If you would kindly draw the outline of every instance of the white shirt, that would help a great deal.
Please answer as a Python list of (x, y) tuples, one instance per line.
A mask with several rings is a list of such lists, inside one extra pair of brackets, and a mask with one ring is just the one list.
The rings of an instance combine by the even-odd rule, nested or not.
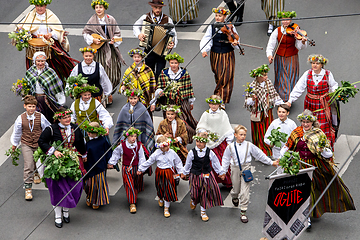
[[(123, 155), (123, 151), (122, 144), (119, 144), (114, 150), (111, 157), (108, 162), (109, 164), (114, 165), (115, 165), (122, 156)], [(140, 146), (138, 153), (139, 160), (138, 165), (139, 166), (145, 162), (146, 162), (146, 159), (144, 153), (143, 147)], [(125, 143), (127, 148), (132, 149), (135, 153), (136, 155), (135, 149), (137, 146), (137, 141), (136, 141), (132, 144), (129, 143), (127, 139), (126, 139)]]
[[(308, 72), (311, 70), (307, 70), (301, 77), (296, 84), (294, 88), (291, 92), (290, 95), (289, 102), (292, 103), (298, 99), (307, 88), (307, 80)], [(338, 87), (338, 83), (335, 80), (332, 73), (330, 71), (329, 76), (328, 83), (330, 88), (330, 92), (334, 92)], [(313, 70), (312, 73), (312, 78), (316, 86), (318, 85), (318, 84), (323, 78), (325, 74), (325, 69), (321, 69), (320, 73), (319, 74), (315, 74)]]
[[(211, 49), (213, 45), (213, 40), (212, 25), (209, 25), (205, 34), (201, 40), (200, 42), (200, 46), (201, 52), (209, 52)], [(234, 33), (238, 34), (236, 29), (234, 26), (233, 29)], [(220, 30), (216, 33), (222, 33), (222, 31)], [(233, 46), (232, 44), (233, 48), (238, 48), (238, 46)], [(216, 31), (219, 28), (215, 28), (215, 33)], [(239, 43), (240, 41), (240, 36), (238, 41)]]
[[(275, 47), (276, 47), (278, 41), (277, 39), (278, 35), (278, 31), (276, 28), (272, 33), (269, 39), (266, 50), (266, 57), (273, 56)], [(296, 39), (295, 43), (295, 47), (299, 50), (305, 49), (307, 46), (307, 40), (303, 45), (301, 40)], [(283, 26), (281, 26), (281, 32), (284, 34), (286, 34), (286, 32)]]
[[(15, 121), (13, 131), (10, 139), (11, 143), (13, 146), (17, 146), (20, 144), (22, 133), (22, 118), (20, 114)], [(51, 125), (50, 123), (42, 113), (41, 116), (41, 129), (44, 130), (47, 126)], [(35, 113), (31, 115), (28, 115), (26, 112), (27, 118), (29, 121), (29, 126), (31, 133), (32, 131), (31, 129), (35, 126), (33, 126), (35, 118)], [(30, 123), (31, 120), (33, 120), (33, 124)]]
[[(169, 77), (172, 81), (173, 79), (177, 80), (181, 77), (183, 69), (179, 68), (179, 69), (175, 74), (171, 69), (170, 67), (168, 70)], [(193, 105), (196, 99), (195, 97), (193, 98), (189, 98), (188, 100), (191, 105)]]
[[(221, 175), (225, 173), (227, 171), (223, 171), (221, 166), (219, 160), (215, 154), (212, 150), (210, 150), (209, 157), (212, 166), (215, 171), (218, 175)], [(192, 167), (192, 162), (194, 159), (194, 154), (192, 150), (190, 152), (189, 150), (184, 168), (184, 174), (187, 175), (189, 174)], [(202, 158), (203, 157), (204, 157), (206, 153), (207, 147), (204, 148), (200, 150), (199, 148), (195, 146), (195, 149), (197, 152), (198, 157)]]
[(46, 13), (45, 13), (41, 15), (36, 12), (36, 17), (42, 21), (42, 25), (41, 23), (39, 27), (33, 34), (37, 36), (41, 35), (45, 35), (49, 33), (53, 34), (52, 35), (51, 38), (55, 39), (53, 40), (58, 40), (60, 36), (57, 35), (57, 33), (48, 27), (46, 27)]
[(174, 167), (175, 168), (176, 168), (178, 174), (179, 174), (183, 173), (183, 169), (182, 162), (178, 155), (177, 156), (176, 152), (171, 149), (170, 148), (167, 152), (163, 152), (161, 149), (157, 149), (149, 158), (149, 159), (139, 166), (138, 169), (141, 172), (143, 172), (154, 163), (157, 162), (157, 167), (161, 169), (165, 169)]
[[(99, 120), (101, 121), (104, 127), (110, 129), (113, 125), (113, 120), (109, 113), (97, 99), (93, 99), (95, 100), (95, 105), (96, 111), (98, 115)], [(92, 98), (90, 98), (90, 100), (86, 102), (84, 101), (80, 98), (79, 105), (79, 110), (84, 112), (81, 114), (86, 114), (86, 111), (89, 109)], [(75, 110), (75, 102), (73, 102), (70, 109), (73, 113), (71, 115), (71, 121), (76, 124), (77, 118)]]
[[(102, 88), (103, 88), (103, 92), (106, 96), (110, 95), (113, 89), (112, 88), (112, 84), (102, 65), (99, 63), (100, 78), (99, 82)], [(86, 64), (84, 60), (83, 60), (81, 64), (83, 73), (88, 74), (92, 74), (95, 72), (96, 66), (96, 62), (94, 61), (89, 65)], [(70, 76), (72, 76), (76, 77), (78, 74), (78, 69), (79, 65), (76, 65), (70, 74)]]

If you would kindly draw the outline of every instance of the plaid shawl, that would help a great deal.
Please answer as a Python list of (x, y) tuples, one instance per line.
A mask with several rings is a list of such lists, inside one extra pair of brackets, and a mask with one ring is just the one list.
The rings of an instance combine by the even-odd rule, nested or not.
[[(182, 68), (181, 67), (182, 71), (181, 76), (178, 80), (174, 80), (177, 82), (176, 88), (170, 89), (170, 88), (166, 91), (165, 96), (165, 97), (175, 101), (176, 105), (181, 105), (181, 101), (187, 99), (196, 97), (194, 95), (194, 94), (190, 76), (186, 69)], [(167, 85), (171, 82), (172, 79), (170, 79), (168, 71), (169, 71), (169, 68), (164, 68), (158, 78), (158, 87), (162, 89), (165, 89)]]
[(43, 71), (39, 76), (37, 69), (35, 65), (32, 65), (26, 72), (25, 76), (25, 80), (27, 80), (31, 88), (29, 94), (34, 95), (35, 95), (35, 91), (36, 87), (35, 86), (37, 80), (45, 93), (53, 102), (57, 102), (57, 99), (55, 97), (56, 94), (63, 92), (62, 82), (59, 78), (56, 73), (52, 68), (45, 66), (45, 67)]

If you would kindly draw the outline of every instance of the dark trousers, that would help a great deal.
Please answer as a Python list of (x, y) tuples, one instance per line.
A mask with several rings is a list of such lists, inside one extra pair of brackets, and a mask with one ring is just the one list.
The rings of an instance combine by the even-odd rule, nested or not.
[(156, 82), (162, 70), (163, 69), (164, 69), (166, 65), (166, 61), (165, 58), (160, 56), (153, 52), (149, 53), (151, 54), (148, 54), (145, 60), (146, 65), (147, 65), (151, 68), (155, 75), (156, 80)]

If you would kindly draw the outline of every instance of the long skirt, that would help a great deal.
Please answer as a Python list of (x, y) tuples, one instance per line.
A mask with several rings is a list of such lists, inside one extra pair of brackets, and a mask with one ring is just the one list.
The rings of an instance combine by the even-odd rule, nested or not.
[(58, 111), (58, 105), (51, 100), (44, 94), (38, 94), (36, 95), (36, 99), (38, 102), (36, 109), (37, 111), (43, 114), (50, 123), (54, 123), (54, 118), (53, 120), (54, 113)]
[(128, 170), (129, 166), (122, 165), (122, 172), (123, 184), (125, 188), (126, 193), (129, 204), (135, 204), (137, 203), (137, 199), (138, 193), (144, 190), (143, 177), (143, 175), (137, 175), (138, 166), (132, 166), (131, 170), (129, 172)]
[(214, 74), (216, 86), (214, 92), (215, 95), (220, 95), (225, 104), (230, 102), (230, 100), (234, 83), (235, 61), (234, 51), (227, 53), (216, 53), (211, 51), (210, 56), (211, 68)]
[(265, 134), (269, 126), (274, 119), (273, 118), (272, 109), (269, 109), (267, 115), (268, 113), (268, 117), (265, 116), (264, 112), (261, 112), (261, 114), (260, 121), (258, 122), (251, 121), (251, 131), (253, 144), (258, 147), (268, 156), (272, 156), (272, 151), (271, 147), (264, 142), (264, 140)]
[(97, 205), (97, 206), (109, 204), (109, 190), (106, 178), (106, 171), (100, 173), (95, 175), (92, 177), (85, 180), (85, 183), (84, 190), (87, 195), (86, 198), (92, 205)]
[(296, 84), (299, 78), (299, 63), (298, 54), (296, 54), (296, 55), (288, 57), (284, 57), (277, 55), (275, 57), (274, 63), (275, 79), (274, 86), (276, 90), (279, 94), (280, 96), (285, 102), (288, 101), (290, 94), (292, 90)]
[[(221, 183), (225, 185), (227, 188), (231, 188), (232, 186), (231, 176), (231, 172), (230, 167), (228, 169), (224, 180), (222, 180), (218, 177), (211, 164), (212, 170), (215, 174), (214, 175), (217, 182), (217, 183)], [(220, 165), (222, 165), (222, 158), (225, 150), (228, 144), (227, 143), (225, 139), (220, 145), (213, 149), (212, 150), (220, 161)]]
[[(343, 212), (350, 210), (355, 210), (354, 202), (348, 188), (344, 183), (342, 179), (338, 176), (324, 195), (311, 214), (311, 217), (318, 218), (322, 216), (326, 212), (338, 213)], [(308, 159), (303, 161), (308, 163), (316, 167), (313, 174), (313, 178), (311, 186), (311, 207), (312, 207), (329, 183), (336, 173), (332, 166), (328, 162), (318, 159)], [(308, 166), (304, 166), (305, 168)]]
[[(54, 206), (58, 204), (59, 202), (58, 206), (68, 208), (75, 208), (80, 199), (82, 191), (83, 185), (81, 181), (77, 184), (75, 188), (70, 192), (70, 190), (74, 187), (77, 182), (72, 179), (68, 177), (65, 178), (61, 177), (58, 181), (48, 178), (46, 178), (46, 183), (49, 191), (51, 203)], [(62, 199), (69, 191), (69, 193), (62, 201)]]
[(199, 175), (197, 175), (190, 173), (189, 181), (190, 185), (190, 195), (192, 200), (195, 205), (199, 203), (202, 207), (206, 209), (211, 208), (215, 206), (223, 205), (223, 202), (220, 190), (218, 185), (212, 172), (210, 172), (210, 174), (209, 178), (204, 178), (203, 174)]
[(182, 21), (187, 21), (192, 20), (198, 17), (199, 7), (199, 3), (195, 4), (198, 0), (168, 0), (169, 2), (169, 7), (170, 15), (172, 19), (175, 23), (181, 20)]
[[(261, 0), (261, 7), (265, 14), (266, 18), (266, 19), (271, 20), (277, 19), (277, 15), (278, 11), (283, 11), (283, 10), (285, 6), (285, 0)], [(270, 21), (269, 23), (275, 26), (279, 26), (280, 24), (280, 22), (274, 21)]]
[(175, 184), (175, 180), (173, 176), (173, 172), (170, 168), (164, 169), (156, 168), (155, 175), (155, 183), (157, 191), (157, 196), (165, 201), (170, 202), (174, 202), (178, 200), (177, 195), (176, 187)]

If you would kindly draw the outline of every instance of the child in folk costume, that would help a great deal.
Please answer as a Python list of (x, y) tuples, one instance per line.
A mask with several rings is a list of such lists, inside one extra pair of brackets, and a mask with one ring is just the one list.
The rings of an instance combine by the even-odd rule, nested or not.
[[(235, 131), (234, 135), (236, 139), (236, 141), (227, 146), (223, 156), (223, 170), (227, 169), (230, 164), (231, 168), (231, 177), (233, 185), (231, 192), (233, 206), (239, 206), (239, 192), (240, 194), (240, 204), (241, 214), (240, 221), (247, 224), (248, 220), (246, 213), (248, 207), (250, 196), (250, 182), (245, 182), (243, 175), (243, 171), (251, 169), (251, 161), (253, 157), (263, 163), (268, 165), (277, 166), (279, 161), (273, 161), (262, 152), (263, 151), (249, 141), (245, 141), (247, 132), (247, 130), (243, 125), (239, 125), (235, 127)], [(239, 162), (241, 166), (241, 170), (239, 166)]]
[(219, 187), (212, 171), (211, 165), (222, 180), (225, 178), (225, 173), (227, 170), (223, 171), (218, 158), (213, 151), (206, 147), (206, 143), (209, 141), (207, 132), (202, 132), (193, 137), (196, 141), (196, 147), (189, 152), (184, 169), (184, 173), (180, 175), (184, 179), (190, 172), (190, 196), (191, 194), (190, 208), (194, 210), (197, 204), (200, 203), (201, 215), (202, 221), (208, 221), (209, 219), (206, 213), (206, 209), (216, 206), (223, 205), (223, 202)]
[[(216, 135), (215, 139), (211, 137), (205, 145), (214, 152), (219, 160), (221, 164), (223, 154), (228, 144), (232, 142), (234, 138), (234, 131), (230, 124), (228, 116), (224, 110), (219, 107), (223, 102), (220, 96), (212, 95), (211, 97), (206, 99), (210, 109), (205, 111), (202, 115), (197, 126), (196, 132), (202, 132), (207, 131), (211, 133), (211, 135)], [(215, 177), (218, 183), (223, 183), (226, 187), (230, 188), (232, 186), (231, 182), (230, 173), (230, 168), (226, 174), (225, 179), (221, 180), (215, 174)]]
[(140, 175), (149, 167), (156, 161), (157, 163), (157, 167), (155, 173), (155, 183), (157, 191), (157, 195), (159, 198), (158, 203), (160, 207), (164, 207), (164, 217), (170, 217), (169, 206), (170, 208), (170, 202), (174, 202), (178, 200), (177, 195), (175, 179), (179, 179), (179, 174), (183, 173), (183, 168), (181, 160), (177, 154), (170, 147), (171, 140), (164, 136), (162, 136), (157, 139), (157, 145), (158, 149), (153, 153), (147, 161), (143, 163), (139, 166), (137, 174)]
[(251, 113), (251, 131), (252, 135), (253, 143), (261, 149), (267, 156), (271, 156), (272, 154), (271, 148), (264, 143), (264, 137), (266, 130), (269, 126), (273, 119), (272, 109), (275, 105), (279, 105), (284, 103), (281, 99), (267, 75), (269, 69), (268, 65), (265, 64), (255, 69), (250, 72), (250, 77), (255, 78), (249, 85), (246, 90), (244, 107)]
[(44, 115), (36, 111), (37, 101), (34, 96), (28, 95), (24, 97), (24, 107), (26, 111), (17, 117), (10, 140), (12, 144), (12, 151), (14, 151), (21, 142), (21, 148), (24, 160), (24, 172), (23, 177), (25, 184), (25, 200), (30, 201), (33, 199), (32, 190), (32, 182), (39, 184), (41, 182), (40, 177), (42, 177), (43, 167), (39, 168), (38, 171), (40, 173), (34, 173), (35, 169), (39, 167), (40, 161), (36, 163), (34, 161), (33, 153), (37, 150), (38, 146), (37, 142), (42, 132), (46, 127), (50, 125), (50, 122), (46, 119)]
[(188, 138), (188, 136), (185, 124), (179, 117), (182, 113), (179, 106), (173, 105), (169, 105), (167, 106), (162, 106), (162, 108), (166, 113), (166, 119), (162, 120), (159, 125), (156, 133), (157, 137), (164, 136), (168, 138), (171, 138), (173, 146), (180, 149), (176, 152), (182, 161), (184, 166), (188, 152), (186, 147)]
[[(210, 25), (200, 43), (200, 47), (203, 57), (207, 57), (209, 51), (211, 51), (210, 56), (211, 68), (214, 74), (216, 86), (214, 92), (215, 95), (220, 95), (224, 102), (229, 104), (233, 88), (235, 68), (235, 62), (234, 47), (238, 48), (238, 40), (235, 39), (233, 43), (227, 43), (222, 41), (228, 41), (227, 35), (222, 32), (219, 28), (214, 26), (215, 25)], [(215, 13), (215, 19), (217, 23), (224, 23), (226, 16), (230, 14), (230, 11), (222, 7), (217, 8), (213, 8), (213, 13)], [(236, 28), (231, 26), (233, 31), (237, 34)], [(216, 34), (214, 38), (211, 37)]]
[(122, 156), (122, 171), (123, 185), (124, 185), (128, 201), (130, 205), (130, 213), (136, 213), (137, 210), (136, 207), (138, 193), (144, 190), (143, 175), (137, 175), (138, 167), (139, 166), (146, 161), (145, 156), (144, 149), (144, 145), (139, 141), (137, 141), (138, 136), (142, 133), (138, 129), (131, 127), (125, 134), (126, 140), (121, 142), (115, 149), (108, 163), (108, 168), (114, 168), (118, 161)]

